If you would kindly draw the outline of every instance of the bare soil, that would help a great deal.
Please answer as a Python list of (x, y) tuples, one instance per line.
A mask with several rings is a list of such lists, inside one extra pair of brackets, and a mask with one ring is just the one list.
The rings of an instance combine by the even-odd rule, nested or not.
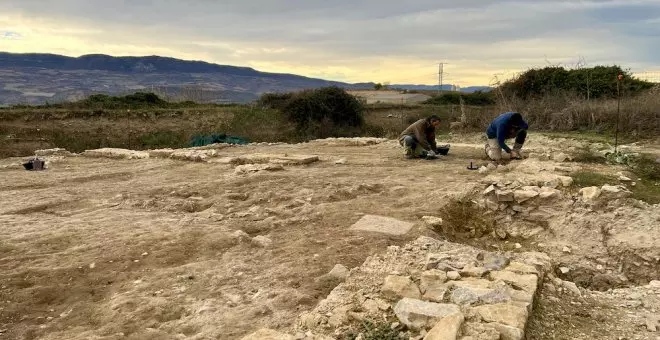
[[(442, 237), (422, 224), (421, 216), (441, 214), (443, 206), (468, 193), (483, 189), (483, 175), (466, 169), (470, 162), (484, 165), (482, 143), (471, 136), (467, 144), (452, 144), (449, 156), (435, 161), (403, 159), (402, 150), (394, 140), (363, 147), (320, 141), (294, 145), (254, 145), (221, 149), (222, 156), (238, 156), (257, 152), (294, 155), (320, 155), (320, 161), (309, 165), (285, 166), (283, 171), (262, 171), (243, 175), (234, 173), (234, 165), (215, 163), (200, 163), (162, 159), (120, 160), (80, 157), (51, 158), (48, 171), (28, 172), (17, 166), (21, 158), (0, 159), (0, 339), (237, 339), (260, 328), (289, 329), (299, 313), (310, 310), (339, 283), (324, 275), (337, 263), (356, 268), (371, 254), (383, 252), (388, 245), (401, 245), (422, 235)], [(381, 215), (416, 223), (412, 231), (403, 238), (352, 231), (348, 228), (365, 214)], [(540, 321), (530, 324), (532, 335), (547, 324), (543, 316), (559, 314), (564, 306), (541, 298)], [(510, 247), (511, 242), (489, 238), (476, 243), (489, 249)], [(577, 253), (564, 254), (559, 250), (552, 254), (560, 261), (579, 261)], [(617, 313), (604, 315), (602, 323), (627, 322)], [(272, 245), (261, 246), (253, 238), (260, 235), (272, 240)], [(524, 243), (519, 251), (537, 250), (537, 241)], [(573, 327), (565, 322), (553, 322), (552, 327)], [(575, 234), (560, 236), (571, 239)]]

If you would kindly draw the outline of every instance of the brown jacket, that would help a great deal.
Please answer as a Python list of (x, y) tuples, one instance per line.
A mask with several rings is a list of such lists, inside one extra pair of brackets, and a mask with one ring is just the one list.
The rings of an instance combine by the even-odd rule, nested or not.
[(427, 119), (420, 119), (411, 125), (402, 132), (399, 138), (399, 142), (402, 143), (405, 136), (410, 135), (416, 138), (420, 145), (426, 150), (430, 150), (435, 151), (437, 148), (435, 138), (435, 127), (433, 127)]

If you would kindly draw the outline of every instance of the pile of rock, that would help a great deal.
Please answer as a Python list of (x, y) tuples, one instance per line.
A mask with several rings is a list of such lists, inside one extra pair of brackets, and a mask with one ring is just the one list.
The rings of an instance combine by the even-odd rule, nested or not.
[(404, 247), (391, 246), (385, 255), (369, 257), (361, 267), (351, 270), (349, 277), (312, 311), (300, 316), (295, 330), (301, 334), (308, 333), (338, 336), (347, 331), (352, 323), (367, 320), (391, 320), (391, 327), (414, 339), (460, 339), (464, 340), (485, 339), (523, 339), (528, 316), (532, 310), (536, 291), (545, 274), (551, 270), (551, 262), (547, 255), (540, 253), (524, 253), (509, 255), (484, 252), (474, 248), (424, 237), (420, 238)]
[[(499, 182), (489, 185), (482, 193), (483, 198), (478, 200), (477, 204), (484, 208), (494, 211), (501, 211), (509, 213), (510, 215), (521, 214), (526, 217), (543, 205), (551, 205), (557, 200), (563, 197), (562, 192), (556, 188), (558, 183), (554, 181), (548, 182), (543, 186), (533, 185), (524, 185), (518, 181), (512, 182), (504, 181), (506, 182)], [(572, 184), (572, 179), (566, 177), (570, 180), (565, 180), (561, 181), (561, 186), (568, 186)]]

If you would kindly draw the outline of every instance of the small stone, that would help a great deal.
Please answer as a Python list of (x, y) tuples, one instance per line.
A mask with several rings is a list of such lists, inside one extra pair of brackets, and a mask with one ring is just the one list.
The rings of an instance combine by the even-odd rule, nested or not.
[(477, 314), (480, 315), (483, 320), (487, 322), (496, 322), (521, 329), (524, 329), (527, 320), (528, 314), (527, 308), (506, 303), (501, 304), (487, 305), (475, 307), (474, 309)]
[(535, 191), (529, 190), (516, 190), (514, 193), (514, 197), (516, 202), (520, 204), (531, 199), (536, 197), (539, 196), (539, 193)]
[(460, 329), (464, 321), (464, 315), (459, 312), (444, 317), (437, 322), (424, 338), (424, 340), (455, 340), (460, 332)]
[(522, 248), (522, 245), (518, 243), (516, 243), (515, 246), (516, 249), (518, 249)]
[(571, 158), (563, 152), (559, 152), (561, 153), (554, 154), (552, 157), (553, 160), (557, 162), (565, 162)]
[(432, 216), (423, 216), (422, 219), (428, 227), (434, 228), (441, 227), (443, 223), (443, 219), (438, 217)]
[(571, 249), (569, 247), (565, 246), (564, 246), (562, 250), (564, 253), (571, 253)]
[(489, 187), (482, 192), (482, 195), (486, 196), (490, 194), (495, 192), (496, 191), (496, 187), (494, 185), (490, 185)]
[(271, 247), (273, 242), (272, 241), (271, 239), (267, 237), (262, 235), (259, 235), (252, 238), (252, 243), (258, 246), (263, 248), (267, 248)]
[(500, 340), (520, 340), (524, 338), (524, 331), (519, 328), (501, 324), (499, 323), (491, 323), (490, 325), (494, 327), (500, 334)]
[(497, 190), (496, 193), (496, 197), (499, 202), (513, 202), (514, 200), (514, 192), (510, 190)]
[(96, 265), (95, 263), (91, 263), (90, 265), (89, 263), (89, 268), (92, 269), (93, 269), (97, 266)]
[(579, 190), (579, 193), (585, 201), (589, 202), (593, 201), (598, 198), (601, 194), (601, 189), (598, 187), (593, 186), (591, 187), (586, 187)]
[(563, 187), (570, 187), (573, 183), (574, 181), (572, 177), (568, 176), (559, 176), (558, 178), (561, 182)]
[(330, 276), (341, 280), (345, 280), (349, 275), (349, 269), (344, 266), (340, 264), (336, 264), (333, 268), (328, 274)]
[(147, 256), (150, 254), (147, 252), (145, 252), (140, 255), (142, 256), (145, 257), (143, 256)]
[(490, 271), (483, 267), (478, 267), (471, 264), (470, 264), (466, 266), (459, 272), (459, 273), (461, 277), (477, 277), (477, 278), (481, 277)]
[(490, 273), (491, 278), (494, 280), (500, 280), (502, 281), (518, 287), (528, 293), (534, 293), (538, 285), (538, 277), (533, 274), (517, 274), (512, 272), (506, 271), (495, 271)]
[(444, 283), (447, 281), (447, 275), (444, 271), (433, 269), (422, 272), (420, 279), (420, 291), (423, 293), (430, 289), (438, 287), (445, 287)]
[(657, 332), (658, 330), (658, 326), (657, 321), (649, 317), (647, 317), (646, 322), (646, 327), (649, 332)]
[(385, 278), (384, 284), (381, 289), (383, 296), (389, 299), (394, 300), (404, 297), (405, 298), (417, 299), (421, 298), (421, 294), (417, 286), (409, 277), (394, 275), (390, 275)]
[(624, 186), (619, 186), (603, 185), (601, 188), (601, 194), (604, 196), (611, 198), (623, 198), (631, 195), (631, 192), (627, 190)]
[(510, 264), (510, 260), (507, 256), (493, 254), (491, 255), (484, 256), (484, 266), (487, 270), (492, 271), (501, 270), (506, 267)]
[(460, 280), (461, 278), (461, 276), (459, 272), (455, 271), (451, 271), (447, 272), (447, 277), (448, 279), (453, 281)]
[(582, 295), (580, 290), (575, 283), (568, 281), (563, 281), (563, 282), (562, 286), (568, 290), (571, 294), (581, 297)]
[(432, 327), (443, 318), (450, 315), (460, 313), (460, 309), (457, 305), (451, 304), (442, 304), (422, 301), (417, 299), (403, 298), (398, 302), (394, 308), (394, 312), (400, 322), (413, 329), (418, 330)]
[(540, 191), (539, 196), (540, 198), (545, 200), (550, 199), (557, 198), (562, 195), (561, 194), (561, 190), (560, 192), (558, 189), (546, 187), (542, 187)]
[(559, 269), (562, 274), (566, 274), (569, 273), (570, 269), (567, 267), (560, 267)]
[(443, 254), (427, 254), (425, 264), (425, 268), (428, 269), (433, 269), (437, 268), (439, 263), (444, 260), (448, 258), (448, 256)]
[(336, 160), (334, 163), (338, 165), (345, 164), (346, 164), (347, 160), (346, 158), (343, 158)]
[(617, 178), (621, 181), (625, 182), (629, 182), (633, 180), (628, 177), (622, 175)]

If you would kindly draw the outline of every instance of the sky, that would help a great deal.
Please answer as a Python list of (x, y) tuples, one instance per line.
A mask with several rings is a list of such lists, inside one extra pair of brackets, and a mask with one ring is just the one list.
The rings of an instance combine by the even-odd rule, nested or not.
[(635, 71), (660, 71), (660, 0), (600, 0), (566, 1), (532, 0), (504, 1), (475, 0), (170, 0), (1, 0), (0, 5), (0, 51), (23, 53), (28, 52), (52, 53), (73, 56), (95, 53), (123, 56), (157, 55), (231, 65), (252, 67), (261, 71), (291, 73), (337, 81), (430, 84), (438, 84), (439, 63), (443, 62), (443, 83), (463, 86), (492, 84), (531, 67), (617, 64)]

